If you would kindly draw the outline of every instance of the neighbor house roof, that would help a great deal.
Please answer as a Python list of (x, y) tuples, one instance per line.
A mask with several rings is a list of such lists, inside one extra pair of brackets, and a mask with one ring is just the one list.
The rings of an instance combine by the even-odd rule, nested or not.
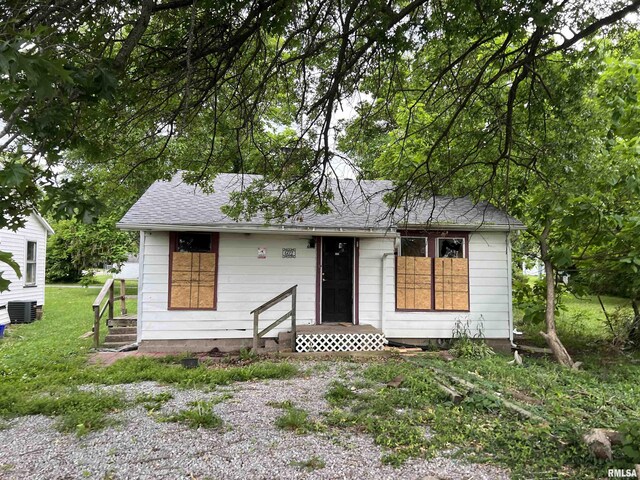
[(213, 193), (205, 193), (199, 188), (184, 182), (180, 173), (170, 181), (156, 181), (118, 223), (118, 227), (130, 230), (215, 230), (266, 231), (273, 230), (347, 232), (356, 231), (366, 234), (376, 234), (400, 228), (412, 229), (425, 227), (436, 228), (482, 230), (506, 230), (523, 229), (525, 225), (488, 203), (474, 203), (468, 198), (437, 197), (413, 202), (410, 208), (390, 210), (382, 198), (394, 187), (390, 181), (374, 181), (334, 180), (329, 183), (333, 193), (330, 214), (319, 214), (308, 209), (280, 224), (267, 224), (262, 214), (247, 220), (234, 220), (223, 213), (221, 207), (229, 203), (230, 193), (240, 191), (259, 177), (254, 175), (220, 174), (216, 177), (213, 186)]

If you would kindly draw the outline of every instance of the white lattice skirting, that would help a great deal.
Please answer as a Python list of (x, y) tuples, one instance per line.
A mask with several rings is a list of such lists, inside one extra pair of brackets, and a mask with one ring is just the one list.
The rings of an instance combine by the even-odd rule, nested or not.
[(352, 334), (299, 334), (296, 339), (296, 352), (338, 352), (361, 351), (378, 351), (383, 350), (384, 346), (387, 342), (383, 334), (377, 333), (356, 333)]

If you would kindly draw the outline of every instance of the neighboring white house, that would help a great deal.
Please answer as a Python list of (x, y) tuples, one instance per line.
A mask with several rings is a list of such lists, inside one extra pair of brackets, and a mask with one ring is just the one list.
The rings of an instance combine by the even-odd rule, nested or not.
[[(475, 204), (469, 199), (440, 197), (415, 204), (410, 211), (399, 211), (390, 216), (382, 197), (391, 187), (391, 182), (340, 180), (340, 188), (330, 214), (301, 213), (283, 224), (266, 224), (263, 218), (237, 222), (225, 216), (219, 208), (229, 202), (229, 195), (253, 180), (255, 176), (222, 174), (216, 178), (212, 195), (184, 183), (179, 175), (169, 182), (155, 182), (117, 225), (121, 228), (140, 231), (138, 318), (138, 340), (141, 349), (204, 351), (216, 346), (223, 350), (239, 343), (248, 344), (253, 335), (252, 310), (297, 284), (297, 325), (369, 325), (382, 331), (386, 338), (405, 343), (423, 343), (428, 339), (451, 339), (457, 320), (469, 320), (473, 334), (481, 327), (485, 338), (512, 341), (511, 270), (510, 231), (525, 229), (523, 224), (487, 203)], [(260, 329), (288, 312), (290, 303), (286, 301), (261, 316)], [(290, 329), (286, 322), (270, 332), (269, 338)]]
[(32, 213), (27, 219), (24, 227), (15, 232), (5, 229), (0, 229), (0, 251), (12, 253), (13, 259), (20, 267), (22, 278), (18, 278), (12, 268), (5, 264), (0, 263), (0, 268), (3, 272), (3, 278), (10, 280), (9, 290), (4, 292), (0, 293), (0, 322), (7, 320), (7, 303), (19, 301), (36, 302), (38, 309), (42, 309), (45, 299), (45, 273), (47, 238), (53, 231), (49, 224), (37, 213)]

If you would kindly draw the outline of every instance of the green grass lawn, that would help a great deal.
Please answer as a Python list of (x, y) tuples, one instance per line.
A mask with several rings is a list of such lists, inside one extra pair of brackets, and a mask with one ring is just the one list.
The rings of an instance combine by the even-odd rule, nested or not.
[[(608, 342), (612, 338), (612, 333), (606, 321), (604, 313), (596, 296), (577, 297), (569, 293), (565, 293), (561, 303), (562, 307), (556, 319), (558, 334), (565, 345), (571, 353), (606, 349)], [(544, 347), (545, 341), (537, 332), (545, 330), (544, 322), (533, 324), (523, 324), (521, 312), (514, 308), (514, 314), (515, 322), (519, 329), (525, 332), (525, 343)], [(607, 296), (601, 297), (608, 315), (619, 309), (630, 313), (631, 309), (629, 299)]]

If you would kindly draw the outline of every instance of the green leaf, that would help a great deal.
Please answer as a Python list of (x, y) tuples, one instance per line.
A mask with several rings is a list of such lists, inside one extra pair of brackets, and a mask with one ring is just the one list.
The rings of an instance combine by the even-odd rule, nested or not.
[[(14, 271), (19, 278), (21, 278), (21, 274), (19, 264), (13, 260), (13, 254), (6, 252), (0, 251), (0, 262), (9, 265)], [(0, 293), (9, 289), (10, 281), (2, 277), (2, 272), (0, 272)]]
[(23, 184), (24, 180), (29, 177), (29, 172), (22, 164), (18, 163), (10, 163), (3, 168), (0, 172), (0, 177), (5, 185), (12, 187), (17, 187)]

